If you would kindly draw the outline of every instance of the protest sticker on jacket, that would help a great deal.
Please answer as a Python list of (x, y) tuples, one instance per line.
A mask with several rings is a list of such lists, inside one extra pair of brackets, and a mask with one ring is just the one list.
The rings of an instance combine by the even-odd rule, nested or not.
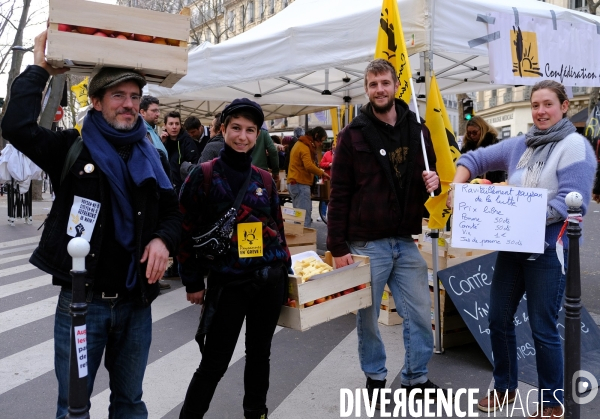
[(555, 19), (549, 14), (547, 18), (536, 17), (520, 13), (491, 13), (486, 19), (488, 30), (488, 40), (491, 84), (532, 85), (544, 79), (550, 79), (568, 86), (597, 86), (600, 81), (600, 49), (592, 47), (597, 44), (598, 36), (596, 24), (584, 21), (563, 21)]
[(252, 223), (242, 223), (237, 225), (238, 248), (239, 258), (262, 257), (263, 255), (263, 247), (262, 226), (262, 222), (254, 222)]
[(74, 196), (74, 202), (70, 212), (69, 219), (67, 226), (67, 234), (73, 237), (81, 237), (89, 242), (91, 238), (98, 216), (101, 204), (95, 201), (77, 196)]

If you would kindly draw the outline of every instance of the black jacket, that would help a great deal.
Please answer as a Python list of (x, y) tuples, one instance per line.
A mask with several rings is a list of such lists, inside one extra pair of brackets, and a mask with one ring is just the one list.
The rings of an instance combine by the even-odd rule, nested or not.
[[(77, 130), (71, 129), (55, 132), (39, 127), (36, 121), (40, 113), (42, 93), (49, 76), (45, 70), (37, 66), (29, 66), (13, 83), (11, 90), (11, 99), (2, 122), (3, 135), (18, 149), (49, 174), (55, 191), (55, 200), (46, 221), (39, 246), (34, 252), (30, 260), (32, 264), (53, 276), (53, 284), (70, 287), (72, 260), (67, 251), (67, 244), (72, 238), (67, 232), (67, 226), (75, 195), (101, 203), (101, 207), (90, 242), (90, 251), (86, 259), (87, 282), (98, 292), (124, 288), (124, 284), (116, 284), (109, 278), (97, 278), (96, 274), (103, 265), (112, 263), (100, 250), (110, 248), (111, 243), (104, 243), (105, 238), (116, 235), (102, 226), (112, 225), (112, 213), (109, 200), (110, 192), (108, 180), (91, 157), (85, 146), (61, 185), (60, 178), (68, 150), (79, 135)], [(155, 182), (148, 182), (141, 186), (132, 188), (132, 197), (135, 219), (135, 259), (139, 261), (146, 245), (154, 238), (161, 238), (171, 253), (175, 252), (180, 242), (182, 216), (178, 209), (177, 197), (172, 189), (165, 191), (159, 190)], [(134, 297), (141, 297), (141, 302), (147, 306), (159, 293), (158, 282), (149, 286), (145, 277), (146, 265), (137, 263), (138, 284), (132, 292)], [(83, 170), (90, 163), (96, 170)]]
[(224, 137), (219, 133), (210, 139), (210, 140), (202, 152), (201, 157), (199, 161), (201, 163), (212, 160), (213, 159), (219, 157), (219, 153), (224, 147)]
[(169, 162), (171, 170), (171, 178), (176, 192), (178, 193), (183, 183), (180, 173), (180, 167), (183, 162), (189, 162), (193, 164), (197, 163), (199, 159), (198, 149), (196, 143), (188, 133), (182, 128), (176, 140), (167, 139), (165, 146), (167, 150)]

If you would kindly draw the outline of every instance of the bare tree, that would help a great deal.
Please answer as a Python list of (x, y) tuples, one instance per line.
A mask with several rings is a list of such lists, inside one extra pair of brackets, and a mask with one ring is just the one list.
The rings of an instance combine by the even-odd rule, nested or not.
[(211, 43), (217, 44), (228, 38), (231, 33), (231, 23), (225, 17), (225, 9), (223, 4), (223, 0), (198, 0), (192, 14), (190, 36), (192, 40), (192, 44), (198, 45), (201, 41), (203, 29), (205, 31), (204, 38)]
[[(0, 26), (0, 39), (4, 38), (4, 34), (9, 32), (7, 31), (12, 28), (16, 30), (16, 28), (11, 21), (15, 8), (15, 3), (8, 0), (4, 0), (6, 1), (0, 2), (0, 16), (3, 20)], [(0, 74), (3, 74), (5, 72), (8, 61), (11, 51), (10, 49), (11, 45), (9, 44), (0, 45)]]
[[(19, 73), (21, 68), (23, 56), (23, 52), (19, 52), (15, 51), (12, 55), (11, 60), (11, 66), (8, 74), (7, 91), (2, 112), (0, 115), (0, 122), (4, 114), (10, 99), (10, 88), (13, 81)], [(16, 33), (11, 48), (14, 46), (20, 46), (23, 42), (23, 32), (29, 21), (29, 9), (31, 4), (31, 0), (23, 0), (23, 6), (18, 24), (15, 28)], [(5, 141), (2, 137), (2, 149), (5, 145)], [(9, 23), (13, 26), (15, 24)], [(0, 135), (1, 137), (1, 130)]]

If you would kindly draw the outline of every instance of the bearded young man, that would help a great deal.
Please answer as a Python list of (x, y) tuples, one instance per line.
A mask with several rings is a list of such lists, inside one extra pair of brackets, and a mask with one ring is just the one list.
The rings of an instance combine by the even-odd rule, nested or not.
[[(38, 126), (37, 121), (41, 108), (42, 94), (49, 76), (65, 72), (48, 65), (44, 54), (47, 35), (46, 31), (35, 38), (34, 61), (12, 84), (11, 99), (2, 122), (3, 136), (49, 174), (56, 191), (56, 198), (46, 222), (40, 243), (30, 259), (31, 264), (52, 275), (52, 283), (61, 287), (55, 318), (55, 371), (58, 381), (57, 419), (67, 416), (69, 377), (71, 320), (68, 309), (72, 299), (70, 270), (72, 263), (66, 247), (73, 236), (82, 237), (90, 243), (90, 251), (86, 259), (86, 298), (88, 306), (86, 321), (87, 343), (88, 395), (92, 392), (95, 377), (104, 353), (111, 388), (109, 417), (135, 419), (149, 417), (142, 396), (142, 383), (151, 342), (152, 322), (150, 305), (159, 292), (158, 282), (166, 268), (169, 252), (175, 252), (180, 242), (182, 217), (178, 209), (177, 197), (160, 163), (158, 155), (146, 137), (146, 128), (139, 114), (142, 87), (146, 84), (144, 77), (132, 70), (104, 67), (91, 79), (88, 91), (93, 105), (84, 120), (82, 131), (83, 148), (70, 167), (66, 156), (80, 135), (75, 128), (54, 132)], [(85, 220), (76, 215), (81, 211), (86, 213)], [(61, 180), (63, 168), (69, 169)]]
[[(328, 211), (328, 230), (327, 247), (332, 253), (338, 268), (353, 263), (351, 253), (370, 256), (372, 295), (372, 305), (358, 311), (357, 320), (358, 346), (360, 365), (367, 379), (366, 386), (371, 397), (375, 389), (385, 388), (386, 382), (386, 353), (378, 326), (379, 309), (385, 285), (389, 285), (400, 316), (404, 319), (403, 329), (405, 361), (401, 374), (401, 384), (407, 391), (439, 388), (428, 379), (427, 364), (433, 352), (433, 338), (431, 326), (429, 289), (426, 264), (412, 239), (412, 235), (421, 233), (424, 203), (429, 192), (441, 192), (439, 179), (435, 171), (435, 156), (428, 130), (402, 100), (394, 99), (399, 83), (393, 66), (385, 60), (378, 59), (371, 62), (365, 70), (365, 91), (370, 101), (352, 122), (340, 132), (332, 168), (332, 185)], [(425, 163), (421, 145), (421, 131), (424, 136), (430, 170), (425, 172)]]

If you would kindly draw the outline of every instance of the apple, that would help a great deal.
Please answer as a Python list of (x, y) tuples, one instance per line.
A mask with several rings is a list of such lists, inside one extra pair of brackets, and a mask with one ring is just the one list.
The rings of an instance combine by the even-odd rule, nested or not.
[(97, 31), (99, 32), (96, 32), (92, 35), (95, 36), (103, 37), (107, 37), (109, 36), (105, 33), (101, 31)]
[(354, 288), (350, 288), (348, 289), (347, 289), (343, 291), (342, 290), (342, 295), (346, 295), (351, 293), (355, 291)]
[(361, 284), (357, 286), (356, 285), (355, 290), (357, 290), (358, 292), (358, 290), (366, 288), (368, 286), (365, 284)]
[(296, 301), (294, 300), (290, 300), (290, 303), (289, 301), (288, 306), (293, 307), (291, 308), (296, 308), (297, 306)]
[(325, 297), (325, 301), (328, 301), (333, 299), (333, 296), (330, 295)]
[(314, 305), (314, 301), (309, 301), (304, 304), (305, 307), (309, 307), (313, 305)]
[(70, 32), (74, 29), (73, 26), (65, 24), (58, 24), (58, 31), (69, 32)]
[(117, 39), (121, 39), (128, 40), (128, 38), (124, 35), (122, 34), (117, 35), (115, 38)]
[(326, 300), (326, 298), (324, 297), (320, 297), (322, 298), (318, 298), (315, 300), (314, 301), (315, 304), (319, 304), (325, 302)]
[(164, 45), (167, 45), (166, 39), (165, 38), (157, 37), (152, 41), (152, 43)]
[(148, 35), (134, 34), (133, 36), (136, 41), (145, 42), (151, 42), (153, 41), (153, 37)]
[(100, 31), (104, 33), (108, 36), (114, 35), (118, 33), (117, 31), (112, 30), (100, 29)]
[(169, 45), (174, 46), (178, 46), (180, 45), (180, 41), (176, 39), (172, 39), (168, 38), (170, 39), (166, 39), (166, 43)]
[(92, 35), (99, 31), (95, 28), (81, 26), (77, 26), (76, 29), (79, 33), (84, 34)]
[(492, 184), (492, 182), (490, 180), (486, 179), (475, 178), (469, 183), (474, 184)]

